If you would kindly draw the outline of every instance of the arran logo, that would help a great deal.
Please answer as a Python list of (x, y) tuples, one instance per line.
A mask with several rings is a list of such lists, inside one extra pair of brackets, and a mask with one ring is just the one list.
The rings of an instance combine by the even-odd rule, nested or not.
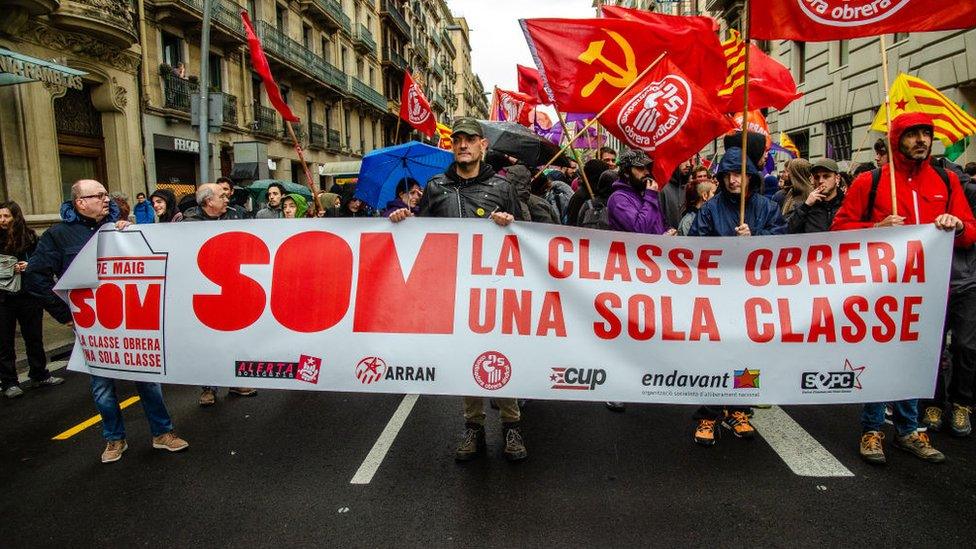
[(681, 129), (688, 117), (692, 107), (692, 94), (690, 86), (685, 79), (669, 73), (662, 79), (652, 83), (634, 96), (621, 110), (618, 116), (617, 123), (631, 146), (650, 152), (676, 135)]
[(818, 23), (825, 25), (839, 27), (851, 27), (872, 24), (888, 18), (907, 5), (911, 0), (797, 0), (800, 7), (809, 18)]
[(407, 110), (409, 122), (414, 125), (419, 125), (425, 122), (431, 115), (430, 109), (424, 106), (421, 100), (422, 95), (416, 83), (415, 83), (408, 89), (408, 101)]
[(496, 390), (502, 388), (510, 381), (512, 374), (512, 367), (510, 362), (506, 356), (496, 351), (488, 351), (478, 356), (474, 363), (472, 371), (474, 379), (481, 388), (488, 390)]
[(356, 367), (355, 372), (357, 379), (364, 384), (370, 384), (379, 380), (383, 377), (387, 369), (387, 366), (384, 360), (378, 357), (366, 357), (359, 361)]

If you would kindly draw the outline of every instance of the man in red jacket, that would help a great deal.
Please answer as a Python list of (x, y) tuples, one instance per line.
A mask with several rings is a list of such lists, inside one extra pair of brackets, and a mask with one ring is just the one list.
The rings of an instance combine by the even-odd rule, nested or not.
[[(957, 176), (950, 171), (944, 171), (945, 178), (934, 168), (929, 160), (933, 138), (933, 124), (931, 116), (921, 113), (905, 113), (892, 120), (889, 136), (895, 172), (895, 184), (898, 215), (893, 214), (890, 187), (890, 165), (885, 165), (878, 171), (862, 173), (852, 184), (844, 201), (834, 220), (830, 230), (842, 230), (933, 223), (940, 229), (955, 232), (955, 247), (968, 248), (976, 241), (976, 223)], [(926, 461), (940, 463), (945, 459), (943, 454), (931, 446), (926, 433), (918, 433), (917, 399), (891, 403), (894, 413), (894, 425), (898, 435), (894, 445)], [(883, 435), (880, 430), (884, 420), (885, 403), (864, 404), (861, 418), (862, 426), (860, 454), (867, 462), (879, 464), (886, 462), (881, 443)]]

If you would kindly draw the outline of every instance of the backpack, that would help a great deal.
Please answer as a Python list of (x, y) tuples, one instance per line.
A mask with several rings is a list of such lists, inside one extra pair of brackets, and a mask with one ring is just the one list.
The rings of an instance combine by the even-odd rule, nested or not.
[(606, 202), (601, 198), (595, 197), (587, 200), (580, 212), (579, 226), (583, 228), (597, 229), (606, 230), (610, 230), (609, 219), (609, 211)]
[[(877, 168), (871, 171), (872, 177), (871, 187), (868, 195), (866, 208), (862, 214), (861, 222), (869, 222), (871, 219), (881, 177), (881, 168)], [(945, 184), (948, 192), (946, 204), (948, 209), (951, 200), (952, 187), (946, 168), (942, 162), (935, 159), (931, 159), (930, 164)]]

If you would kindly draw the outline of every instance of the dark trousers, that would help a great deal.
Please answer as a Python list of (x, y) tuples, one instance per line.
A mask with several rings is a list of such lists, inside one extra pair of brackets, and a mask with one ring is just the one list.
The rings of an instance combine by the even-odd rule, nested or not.
[(927, 406), (945, 407), (949, 402), (970, 407), (976, 404), (976, 286), (963, 291), (950, 293), (946, 318), (946, 330), (952, 343), (948, 345), (948, 352), (943, 355), (937, 378), (936, 391), (933, 399), (925, 401), (918, 411), (922, 413)]
[(693, 417), (696, 420), (708, 419), (717, 421), (722, 419), (725, 415), (726, 411), (730, 414), (737, 412), (742, 412), (751, 415), (752, 411), (751, 407), (741, 406), (701, 406), (696, 411)]
[(15, 343), (16, 327), (19, 322), (25, 344), (29, 368), (29, 377), (36, 382), (42, 381), (51, 375), (46, 370), (47, 362), (43, 342), (43, 332), (42, 328), (43, 308), (40, 300), (27, 294), (15, 294), (5, 293), (0, 299), (0, 351), (0, 384), (3, 390), (18, 384), (16, 365)]

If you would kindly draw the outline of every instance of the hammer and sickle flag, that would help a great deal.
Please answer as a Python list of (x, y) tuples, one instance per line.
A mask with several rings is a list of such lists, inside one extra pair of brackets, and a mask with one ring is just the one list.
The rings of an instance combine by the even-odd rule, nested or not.
[(593, 19), (567, 19), (549, 18), (520, 20), (530, 51), (539, 69), (544, 87), (551, 91), (559, 110), (571, 112), (598, 112), (608, 104), (662, 52), (668, 51), (672, 62), (709, 95), (714, 96), (725, 82), (726, 64), (720, 41), (714, 33), (701, 31), (700, 25), (653, 26), (641, 21), (609, 18)]
[(653, 175), (658, 182), (665, 182), (670, 178), (675, 167), (683, 161), (691, 158), (713, 139), (735, 128), (731, 118), (719, 111), (715, 94), (705, 92), (666, 56), (625, 94), (614, 102), (599, 118), (601, 125), (628, 147), (645, 151), (654, 160)]

